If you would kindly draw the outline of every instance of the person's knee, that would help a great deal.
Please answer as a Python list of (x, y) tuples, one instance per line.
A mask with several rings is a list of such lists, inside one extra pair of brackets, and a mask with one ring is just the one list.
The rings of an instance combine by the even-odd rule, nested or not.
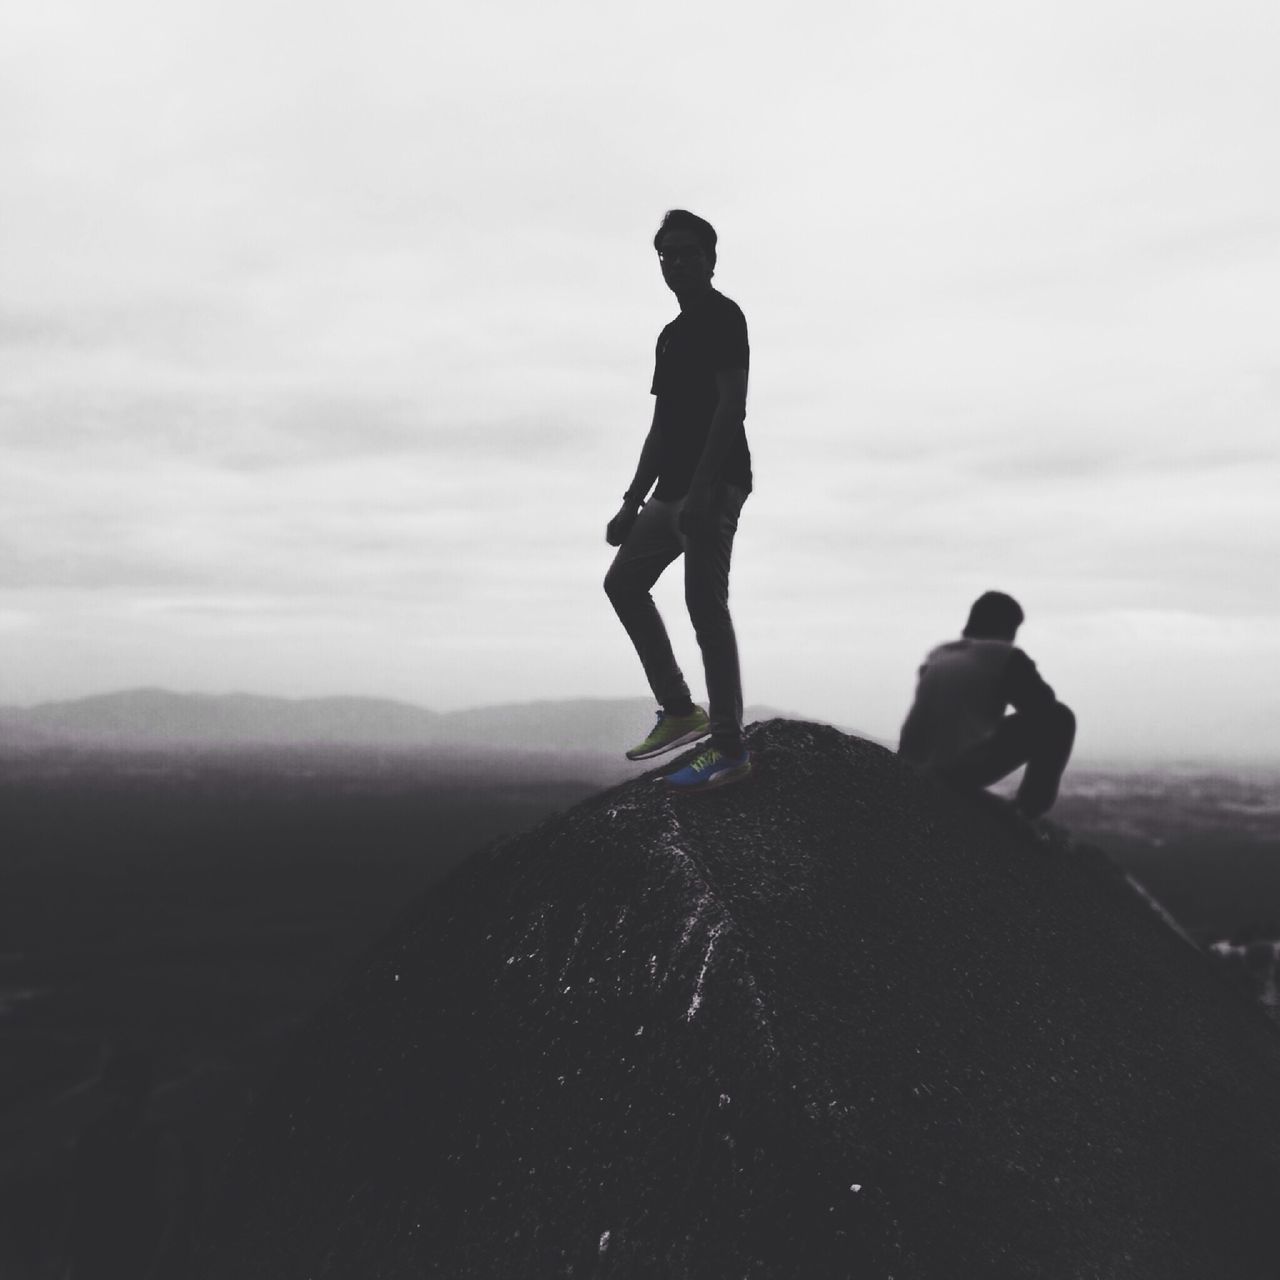
[(1052, 709), (1052, 721), (1061, 733), (1074, 735), (1077, 723), (1074, 713), (1066, 704), (1057, 702)]
[(687, 598), (688, 613), (696, 636), (701, 643), (733, 631), (732, 619), (726, 604)]
[(603, 581), (603, 589), (610, 600), (616, 604), (620, 601), (625, 601), (633, 592), (626, 573), (620, 571), (616, 565), (607, 572)]
[(684, 597), (689, 617), (695, 628), (715, 629), (728, 623), (730, 616), (727, 583), (709, 582), (698, 575), (686, 574)]
[(1063, 703), (1055, 703), (1045, 714), (1043, 731), (1047, 740), (1059, 745), (1064, 749), (1069, 750), (1073, 744), (1076, 731), (1076, 718), (1072, 710)]

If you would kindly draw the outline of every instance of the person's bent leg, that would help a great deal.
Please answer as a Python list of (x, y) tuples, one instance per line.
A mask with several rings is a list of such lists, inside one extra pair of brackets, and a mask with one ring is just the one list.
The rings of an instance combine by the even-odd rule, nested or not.
[(970, 747), (952, 763), (938, 771), (947, 782), (977, 790), (985, 789), (1025, 764), (1031, 752), (1034, 739), (1033, 726), (1024, 713), (1015, 713), (1005, 717), (988, 737)]
[(1027, 765), (1016, 796), (1016, 804), (1021, 811), (1033, 818), (1046, 814), (1056, 801), (1059, 786), (1073, 747), (1076, 728), (1074, 713), (1065, 704), (1055, 703), (1030, 721)]
[(740, 512), (747, 495), (735, 486), (722, 485), (717, 492), (716, 520), (713, 527), (685, 539), (685, 574), (686, 602), (703, 658), (708, 697), (712, 745), (725, 756), (736, 759), (743, 754), (743, 703), (738, 649), (729, 607), (729, 577), (732, 549)]
[(693, 707), (689, 689), (675, 658), (666, 630), (651, 594), (652, 587), (669, 564), (681, 554), (682, 546), (676, 523), (678, 504), (651, 500), (641, 510), (625, 541), (619, 548), (603, 582), (605, 590), (640, 659), (655, 699), (666, 712), (675, 715), (687, 714)]

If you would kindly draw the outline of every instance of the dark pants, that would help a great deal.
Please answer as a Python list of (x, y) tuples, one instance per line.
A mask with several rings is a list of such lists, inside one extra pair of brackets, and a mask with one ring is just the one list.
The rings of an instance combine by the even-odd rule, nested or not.
[(716, 491), (714, 528), (688, 538), (680, 532), (677, 523), (682, 501), (650, 500), (642, 509), (606, 575), (604, 587), (637, 652), (656, 700), (664, 708), (678, 707), (691, 701), (689, 689), (675, 658), (664, 624), (650, 593), (661, 573), (682, 553), (685, 558), (685, 600), (703, 657), (713, 744), (727, 755), (741, 754), (743, 708), (738, 650), (728, 603), (731, 550), (746, 493), (734, 485), (721, 484)]
[(1036, 713), (1018, 712), (1005, 717), (993, 734), (969, 749), (943, 773), (948, 780), (959, 784), (985, 788), (1025, 764), (1026, 768), (1016, 796), (1016, 805), (1030, 817), (1046, 814), (1057, 798), (1059, 784), (1072, 750), (1076, 725), (1074, 714), (1063, 704), (1055, 703)]

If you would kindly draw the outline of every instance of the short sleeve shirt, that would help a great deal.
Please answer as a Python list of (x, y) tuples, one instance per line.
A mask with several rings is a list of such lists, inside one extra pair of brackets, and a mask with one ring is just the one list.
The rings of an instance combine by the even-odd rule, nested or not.
[[(718, 402), (717, 373), (737, 369), (749, 370), (749, 345), (745, 317), (737, 304), (713, 289), (660, 331), (651, 390), (658, 400), (659, 452), (659, 475), (655, 498), (674, 501), (686, 495), (708, 438), (712, 418)], [(749, 492), (752, 486), (751, 461), (744, 428), (739, 424), (718, 478)]]

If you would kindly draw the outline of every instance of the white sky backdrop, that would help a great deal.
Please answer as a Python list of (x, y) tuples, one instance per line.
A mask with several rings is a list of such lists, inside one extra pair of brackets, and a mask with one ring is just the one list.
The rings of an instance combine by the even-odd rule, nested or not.
[[(44, 0), (5, 7), (0, 35), (0, 702), (27, 703), (149, 683), (183, 690), (385, 694), (443, 709), (481, 702), (647, 692), (635, 658), (599, 586), (610, 556), (602, 530), (631, 474), (648, 420), (653, 338), (674, 312), (649, 243), (664, 208), (683, 205), (710, 217), (722, 235), (717, 284), (746, 310), (754, 349), (748, 427), (758, 479), (735, 549), (734, 600), (748, 698), (894, 736), (924, 650), (959, 631), (970, 599), (988, 586), (1012, 591), (1029, 613), (1020, 640), (1081, 719), (1080, 755), (1279, 757), (1280, 403), (1280, 9), (1273, 1), (797, 4), (422, 3), (231, 0)], [(675, 570), (657, 590), (688, 675), (702, 680)]]

